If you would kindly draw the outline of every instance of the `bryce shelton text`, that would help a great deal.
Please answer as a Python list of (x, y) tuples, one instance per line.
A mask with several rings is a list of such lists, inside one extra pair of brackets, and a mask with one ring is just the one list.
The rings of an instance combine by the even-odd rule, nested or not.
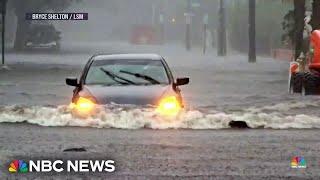
[(88, 20), (88, 13), (26, 13), (26, 20)]

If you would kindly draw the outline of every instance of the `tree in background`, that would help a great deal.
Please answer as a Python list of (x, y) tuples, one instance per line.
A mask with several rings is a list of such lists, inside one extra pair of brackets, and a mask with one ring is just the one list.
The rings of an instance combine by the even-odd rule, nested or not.
[(249, 0), (249, 17), (248, 21), (249, 27), (249, 62), (254, 63), (252, 62), (256, 62), (256, 0)]
[(283, 17), (282, 27), (284, 31), (284, 34), (282, 36), (282, 41), (284, 44), (286, 48), (291, 48), (292, 45), (294, 40), (295, 32), (295, 28), (294, 30), (295, 25), (294, 14), (294, 10), (289, 10), (287, 14)]
[(318, 0), (313, 0), (312, 7), (312, 14), (311, 25), (313, 29), (313, 30), (318, 29), (320, 29), (320, 1)]
[(294, 29), (294, 40), (293, 42), (295, 46), (295, 59), (297, 59), (300, 55), (300, 53), (305, 51), (303, 48), (303, 37), (304, 25), (305, 25), (304, 21), (306, 9), (305, 6), (305, 0), (294, 0), (294, 18), (295, 22)]
[[(281, 25), (284, 16), (292, 6), (292, 4), (286, 3), (282, 3), (282, 1), (276, 0), (256, 0), (256, 45), (257, 53), (262, 54), (270, 54), (271, 49), (278, 48), (282, 46), (282, 38), (283, 30)], [(238, 0), (236, 1), (232, 1), (232, 4), (228, 6), (228, 22), (229, 37), (228, 39), (233, 49), (243, 52), (248, 52), (248, 48), (247, 44), (249, 44), (248, 29), (248, 1), (242, 1)]]
[[(295, 57), (297, 58), (300, 54), (302, 52), (306, 52), (308, 51), (307, 46), (303, 46), (303, 32), (305, 24), (304, 19), (306, 14), (305, 13), (306, 10), (312, 11), (312, 15), (311, 24), (313, 30), (318, 29), (320, 29), (320, 1), (318, 0), (294, 0), (294, 10), (289, 11), (284, 18), (283, 28), (285, 31), (284, 38), (289, 38), (295, 46)], [(284, 0), (282, 1), (292, 3), (292, 0)], [(310, 4), (312, 4), (312, 8), (311, 9)]]
[(10, 2), (11, 9), (12, 8), (13, 9), (15, 14), (17, 18), (17, 26), (15, 39), (14, 44), (14, 49), (17, 50), (22, 50), (24, 46), (24, 44), (26, 40), (26, 33), (28, 30), (31, 22), (26, 20), (25, 17), (26, 17), (26, 13), (39, 12), (43, 12), (52, 11), (54, 12), (61, 11), (69, 7), (72, 3), (82, 1), (80, 0), (13, 0), (8, 2)]

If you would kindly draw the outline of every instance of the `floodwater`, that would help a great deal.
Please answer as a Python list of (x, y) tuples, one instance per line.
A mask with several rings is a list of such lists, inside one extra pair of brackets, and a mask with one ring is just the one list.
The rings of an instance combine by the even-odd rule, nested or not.
[[(133, 46), (123, 43), (109, 43), (89, 48), (76, 47), (64, 50), (60, 54), (39, 52), (35, 53), (7, 54), (8, 65), (11, 70), (1, 70), (0, 75), (0, 161), (1, 179), (81, 179), (85, 178), (108, 179), (264, 179), (319, 179), (319, 126), (320, 128), (319, 97), (314, 96), (306, 97), (298, 95), (288, 95), (287, 88), (288, 62), (274, 60), (270, 58), (259, 57), (256, 64), (248, 64), (246, 56), (231, 52), (227, 57), (217, 57), (214, 50), (203, 56), (199, 48), (187, 53), (181, 46)], [(73, 118), (68, 107), (72, 93), (72, 88), (65, 85), (65, 77), (79, 75), (84, 64), (93, 53), (112, 53), (142, 52), (161, 54), (166, 58), (176, 77), (191, 77), (191, 83), (181, 88), (187, 105), (186, 109), (177, 117), (168, 119), (156, 114), (153, 108), (111, 105), (101, 107), (101, 112), (94, 118), (82, 119)], [(114, 159), (116, 163), (116, 173), (60, 174), (33, 173), (12, 175), (8, 173), (8, 163), (14, 159)], [(307, 169), (291, 169), (290, 162), (294, 156), (303, 156), (307, 163)], [(254, 129), (230, 129), (230, 123), (239, 121)], [(63, 152), (67, 149), (82, 149), (82, 152)]]

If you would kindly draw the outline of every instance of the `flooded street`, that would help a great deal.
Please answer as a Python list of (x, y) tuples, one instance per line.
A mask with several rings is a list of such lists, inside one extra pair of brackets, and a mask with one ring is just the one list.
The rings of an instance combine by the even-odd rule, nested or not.
[[(101, 179), (175, 179), (179, 178), (188, 179), (209, 179), (213, 176), (217, 179), (319, 179), (319, 145), (318, 130), (272, 130), (268, 129), (248, 130), (152, 130), (145, 129), (133, 130), (102, 129), (88, 128), (60, 127), (50, 128), (23, 124), (1, 124), (1, 143), (6, 145), (1, 147), (1, 164), (0, 168), (6, 170), (9, 161), (16, 158), (28, 160), (33, 159), (60, 159), (64, 160), (75, 159), (114, 159), (116, 163), (116, 172), (111, 174), (97, 173), (59, 174), (34, 173), (13, 175), (7, 173), (1, 174), (2, 179), (7, 177), (23, 179), (52, 179), (65, 179), (66, 177), (84, 179), (94, 178)], [(307, 163), (307, 169), (292, 169), (289, 164), (293, 156), (303, 156)], [(70, 152), (63, 152), (67, 149), (76, 149)]]
[(235, 52), (226, 57), (216, 57), (216, 49), (212, 49), (204, 56), (200, 49), (195, 48), (190, 52), (186, 52), (182, 45), (150, 46), (132, 46), (126, 43), (100, 43), (95, 44), (86, 44), (66, 45), (67, 48), (59, 54), (42, 52), (29, 54), (24, 53), (18, 54), (8, 54), (8, 62), (13, 71), (1, 72), (1, 83), (0, 102), (7, 105), (20, 104), (49, 105), (59, 105), (68, 104), (72, 93), (72, 88), (65, 85), (65, 78), (71, 76), (79, 77), (84, 65), (93, 54), (130, 53), (158, 53), (164, 57), (172, 70), (175, 77), (190, 77), (191, 81), (190, 85), (182, 87), (183, 93), (189, 107), (209, 107), (242, 106), (268, 105), (291, 101), (300, 101), (300, 96), (292, 96), (287, 94), (287, 83), (289, 63), (284, 61), (276, 61), (270, 58), (259, 57), (258, 62), (254, 64), (248, 64), (246, 55), (242, 55)]
[[(136, 179), (145, 179), (162, 178), (166, 179), (185, 178), (196, 178), (203, 179), (213, 175), (218, 179), (255, 179), (260, 178), (319, 179), (319, 142), (318, 137), (320, 125), (319, 97), (305, 97), (287, 94), (287, 75), (288, 63), (274, 60), (270, 58), (259, 57), (257, 64), (248, 64), (245, 56), (234, 53), (224, 58), (216, 57), (214, 50), (203, 56), (197, 48), (190, 53), (177, 46), (132, 46), (120, 43), (116, 49), (113, 44), (89, 47), (84, 51), (68, 50), (58, 55), (49, 53), (27, 54), (8, 54), (10, 71), (0, 71), (0, 139), (1, 145), (0, 152), (1, 168), (7, 173), (6, 164), (13, 158), (30, 159), (45, 158), (49, 159), (92, 158), (113, 158), (117, 165), (115, 174), (90, 174), (91, 177), (117, 179), (131, 178)], [(165, 57), (174, 73), (175, 77), (190, 77), (191, 84), (182, 88), (187, 107), (177, 118), (168, 120), (156, 115), (153, 108), (105, 106), (100, 114), (93, 118), (85, 120), (73, 118), (68, 110), (73, 89), (65, 85), (65, 77), (78, 76), (88, 58), (93, 54), (98, 52), (114, 53), (142, 52), (151, 53), (159, 53)], [(307, 169), (291, 169), (290, 161), (293, 156), (303, 156), (307, 162)], [(252, 129), (230, 129), (230, 122), (243, 121)], [(83, 148), (81, 152), (62, 152), (69, 148)], [(22, 178), (35, 178), (34, 174), (28, 174)], [(54, 175), (55, 179), (64, 179), (64, 175)], [(53, 178), (45, 174), (40, 174), (40, 178)], [(3, 178), (9, 177), (9, 173), (0, 175)], [(81, 178), (89, 176), (83, 173)], [(295, 128), (307, 129), (301, 131)]]
[(229, 180), (320, 179), (320, 12), (320, 2), (315, 0), (268, 0), (90, 0), (24, 0), (1, 0), (0, 5), (0, 23), (2, 55), (0, 59), (0, 180), (60, 180), (114, 179), (119, 180), (190, 179), (209, 180), (214, 179)]

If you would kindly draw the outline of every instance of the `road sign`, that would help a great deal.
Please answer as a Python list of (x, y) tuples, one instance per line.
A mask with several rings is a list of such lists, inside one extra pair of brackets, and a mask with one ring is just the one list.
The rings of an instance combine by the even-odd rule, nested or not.
[(209, 15), (207, 14), (205, 14), (203, 18), (203, 24), (208, 25), (209, 23)]
[(164, 22), (164, 18), (163, 14), (160, 14), (159, 16), (159, 20), (161, 24)]
[(192, 0), (191, 5), (193, 8), (197, 8), (201, 6), (200, 2), (197, 0)]
[(192, 20), (192, 17), (195, 16), (193, 13), (184, 13), (184, 15), (186, 18), (186, 24), (191, 24)]

